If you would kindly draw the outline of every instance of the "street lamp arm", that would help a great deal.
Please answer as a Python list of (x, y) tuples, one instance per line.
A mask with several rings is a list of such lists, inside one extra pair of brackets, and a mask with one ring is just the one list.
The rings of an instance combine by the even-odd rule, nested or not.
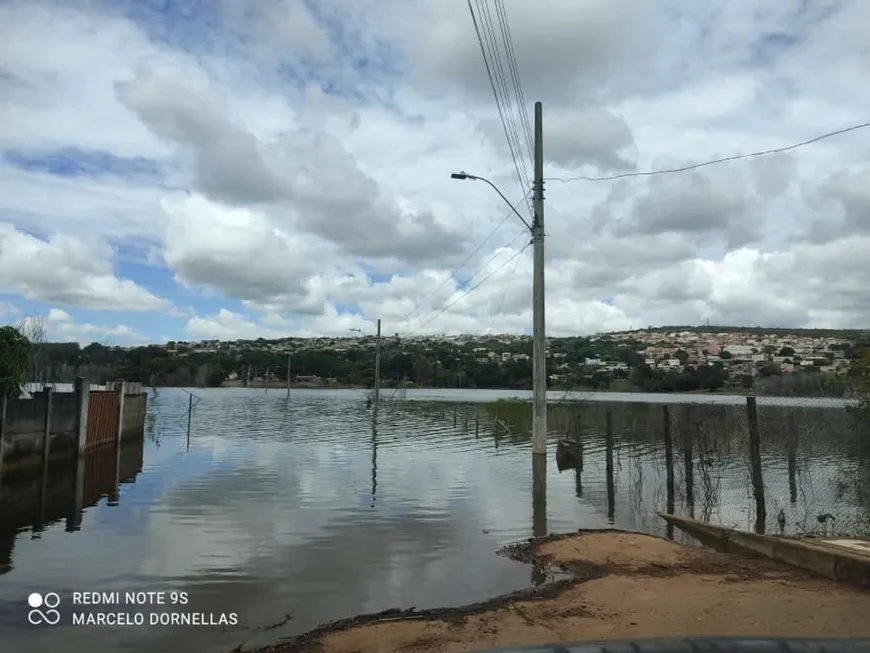
[(532, 225), (521, 215), (517, 209), (494, 183), (485, 178), (469, 174), (464, 172), (452, 173), (451, 178), (459, 180), (479, 180), (484, 182), (490, 186), (503, 200), (512, 210), (527, 228), (530, 232), (534, 231)]

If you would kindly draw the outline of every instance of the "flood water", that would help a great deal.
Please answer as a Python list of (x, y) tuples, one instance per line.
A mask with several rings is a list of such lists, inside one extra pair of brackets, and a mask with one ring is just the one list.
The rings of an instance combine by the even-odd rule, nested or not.
[[(655, 511), (665, 509), (665, 472), (652, 418), (632, 408), (616, 416), (613, 493), (607, 492), (605, 440), (592, 413), (585, 414), (583, 473), (556, 471), (552, 448), (547, 458), (546, 512), (533, 511), (529, 436), (512, 432), (509, 418), (496, 418), (479, 403), (512, 394), (487, 391), (427, 391), (384, 402), (375, 420), (360, 391), (293, 391), (288, 402), (282, 390), (197, 390), (188, 439), (187, 393), (169, 388), (152, 400), (144, 445), (122, 450), (119, 492), (113, 493), (116, 459), (112, 452), (89, 462), (85, 494), (99, 500), (84, 511), (79, 529), (66, 506), (70, 465), (53, 465), (46, 490), (40, 494), (35, 483), (3, 479), (4, 504), (0, 516), (0, 641), (13, 643), (15, 652), (51, 650), (218, 651), (267, 643), (311, 629), (325, 621), (391, 608), (463, 605), (529, 586), (530, 568), (494, 554), (501, 546), (539, 533), (614, 526), (660, 534), (666, 531)], [(768, 505), (787, 508), (790, 529), (830, 510), (843, 522), (867, 515), (868, 498), (842, 479), (858, 472), (859, 456), (844, 433), (814, 434), (802, 427), (806, 443), (794, 464), (799, 494), (790, 501), (787, 458), (774, 443), (764, 445)], [(693, 507), (709, 520), (745, 528), (751, 519), (745, 457), (726, 447), (705, 448), (698, 444)], [(73, 611), (144, 612), (145, 626), (29, 626), (26, 598), (33, 591), (60, 593), (65, 624)], [(187, 596), (187, 605), (90, 607), (69, 605), (74, 591), (117, 592), (160, 591)], [(159, 612), (238, 613), (237, 626), (148, 626), (149, 614)], [(685, 469), (679, 468), (675, 511), (686, 512)]]

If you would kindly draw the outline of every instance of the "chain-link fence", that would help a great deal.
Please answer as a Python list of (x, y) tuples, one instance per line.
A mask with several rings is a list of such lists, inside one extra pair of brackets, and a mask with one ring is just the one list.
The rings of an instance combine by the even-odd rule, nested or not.
[(870, 536), (870, 426), (842, 400), (762, 397), (717, 397), (715, 401), (691, 403), (587, 402), (554, 406), (550, 413), (550, 429), (564, 434), (563, 440), (575, 443), (582, 459), (585, 452), (586, 468), (605, 472), (608, 510), (612, 514), (615, 504), (629, 505), (631, 526), (656, 531), (657, 511), (679, 514), (723, 526), (768, 533)]

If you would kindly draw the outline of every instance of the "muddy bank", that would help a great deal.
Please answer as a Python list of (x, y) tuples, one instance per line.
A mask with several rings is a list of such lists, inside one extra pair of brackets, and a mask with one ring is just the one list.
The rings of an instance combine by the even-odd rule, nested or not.
[(394, 610), (326, 624), (310, 632), (261, 649), (257, 653), (282, 653), (308, 651), (335, 653), (395, 651), (460, 652), (501, 646), (602, 639), (684, 636), (713, 636), (870, 637), (870, 594), (767, 560), (686, 547), (652, 536), (614, 531), (587, 531), (510, 546), (501, 553), (532, 566), (537, 578), (544, 581), (537, 587), (469, 606), (424, 611)]

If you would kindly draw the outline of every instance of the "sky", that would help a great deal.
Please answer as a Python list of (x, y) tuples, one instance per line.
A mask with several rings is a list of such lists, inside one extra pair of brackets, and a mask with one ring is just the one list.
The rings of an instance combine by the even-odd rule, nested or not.
[[(49, 339), (127, 345), (168, 341), (372, 333), (379, 317), (385, 334), (528, 333), (531, 325), (532, 252), (524, 226), (496, 193), (482, 182), (452, 180), (459, 169), (492, 180), (527, 218), (527, 185), (518, 179), (467, 2), (458, 0), (8, 0), (0, 4), (0, 314), (7, 324), (40, 315)], [(870, 166), (870, 129), (855, 130), (787, 152), (736, 160), (677, 173), (583, 180), (678, 167), (785, 146), (870, 120), (870, 87), (861, 83), (870, 64), (870, 4), (862, 0), (698, 1), (656, 0), (486, 0), (494, 20), (503, 5), (523, 100), (509, 107), (522, 128), (536, 101), (542, 101), (545, 196), (547, 333), (562, 337), (675, 323), (863, 329), (870, 323)], [(531, 176), (530, 158), (524, 156), (521, 179)]]

